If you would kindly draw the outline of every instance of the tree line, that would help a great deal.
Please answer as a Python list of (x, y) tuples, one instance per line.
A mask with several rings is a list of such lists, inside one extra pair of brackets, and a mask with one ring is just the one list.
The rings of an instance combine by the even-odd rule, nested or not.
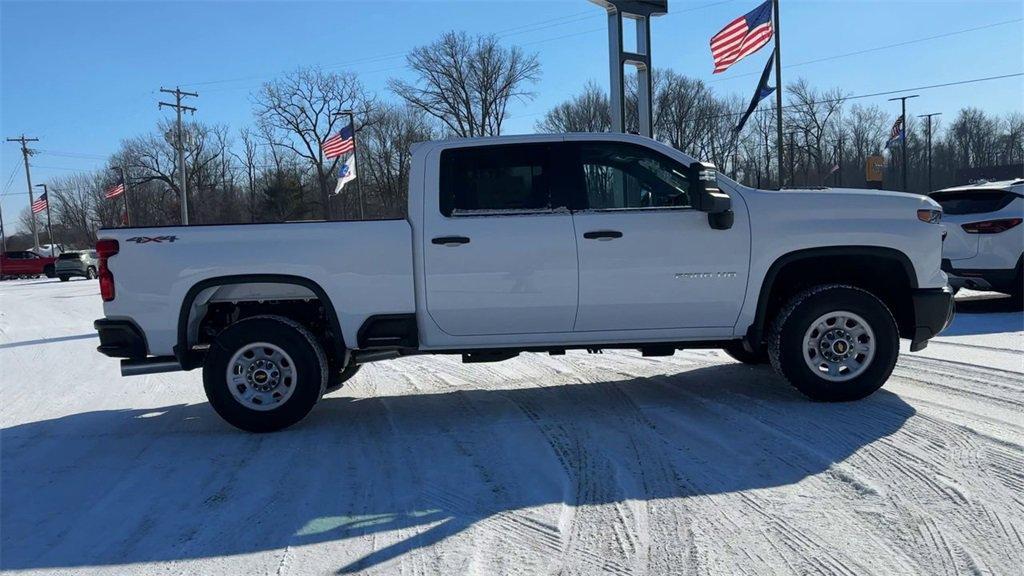
[[(354, 73), (302, 68), (263, 83), (252, 95), (252, 123), (235, 131), (224, 125), (193, 121), (184, 123), (185, 162), (191, 224), (357, 219), (361, 196), (366, 219), (404, 217), (412, 144), (438, 138), (501, 135), (511, 102), (529, 102), (542, 71), (536, 55), (498, 42), (497, 37), (448, 32), (432, 43), (414, 49), (406, 57), (410, 80), (391, 79), (387, 84), (393, 99), (369, 92)], [(126, 138), (101, 169), (49, 180), (53, 238), (67, 246), (84, 247), (94, 244), (98, 228), (125, 225), (125, 201), (132, 226), (176, 225), (180, 219), (179, 167), (174, 123), (164, 120), (150, 132)], [(767, 106), (753, 115), (740, 134), (733, 129), (747, 103), (738, 96), (719, 96), (703, 82), (669, 70), (654, 70), (654, 137), (694, 156), (714, 162), (722, 171), (751, 186), (778, 187), (778, 160), (775, 156), (774, 110)], [(838, 89), (820, 91), (802, 79), (786, 86), (785, 121), (787, 158), (793, 169), (784, 185), (824, 185), (863, 186), (866, 157), (881, 153), (896, 115), (875, 105), (849, 104), (847, 95)], [(935, 188), (954, 184), (958, 169), (1024, 162), (1024, 116), (1018, 112), (996, 117), (976, 108), (963, 108), (946, 127), (933, 123), (932, 176)], [(580, 92), (546, 112), (534, 128), (540, 132), (597, 132), (610, 130), (610, 110), (606, 92), (590, 82)], [(324, 158), (321, 145), (348, 121), (344, 112), (355, 116), (359, 179), (334, 194), (341, 158)], [(925, 134), (916, 118), (911, 117), (907, 129), (910, 191), (925, 192)], [(21, 233), (8, 239), (9, 250), (29, 246), (30, 212), (20, 214)], [(637, 90), (627, 82), (627, 131), (637, 131)], [(103, 192), (119, 182), (123, 172), (128, 190), (127, 195), (107, 200)], [(885, 184), (892, 189), (896, 165), (890, 161)], [(44, 219), (39, 224), (40, 242), (49, 242)]]

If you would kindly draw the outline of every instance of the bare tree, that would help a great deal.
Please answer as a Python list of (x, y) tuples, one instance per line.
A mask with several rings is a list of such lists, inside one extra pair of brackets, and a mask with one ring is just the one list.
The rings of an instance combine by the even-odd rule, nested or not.
[(312, 67), (295, 71), (263, 85), (255, 97), (254, 112), (263, 132), (273, 147), (286, 149), (308, 162), (314, 170), (323, 216), (328, 219), (334, 218), (330, 195), (333, 190), (330, 182), (340, 159), (325, 159), (322, 149), (324, 141), (339, 130), (347, 120), (338, 114), (345, 110), (354, 110), (360, 127), (364, 129), (375, 101), (365, 91), (361, 83), (354, 74), (327, 72)]
[(830, 167), (833, 154), (834, 144), (837, 140), (841, 112), (845, 96), (839, 88), (822, 92), (810, 86), (805, 79), (801, 78), (788, 86), (789, 102), (786, 112), (786, 123), (789, 128), (803, 136), (796, 141), (803, 141), (802, 151), (805, 158), (804, 167), (805, 179), (817, 184)]
[(411, 159), (411, 148), (414, 143), (429, 140), (434, 137), (434, 131), (421, 111), (407, 107), (385, 106), (376, 115), (375, 120), (364, 132), (359, 142), (360, 156), (359, 177), (363, 178), (364, 191), (370, 191), (377, 214), (382, 217), (400, 217), (406, 214), (408, 182)]
[(471, 37), (464, 33), (448, 32), (434, 43), (414, 49), (406, 58), (407, 64), (418, 78), (414, 84), (393, 78), (389, 83), (390, 88), (408, 104), (438, 119), (456, 136), (466, 137), (498, 135), (507, 116), (507, 106), (511, 99), (529, 100), (534, 95), (525, 88), (540, 78), (540, 66), (536, 55), (526, 55), (517, 47), (502, 47), (494, 35)]
[(609, 130), (611, 125), (610, 109), (607, 94), (593, 82), (588, 82), (581, 93), (562, 103), (546, 113), (544, 119), (537, 122), (536, 129), (540, 132), (556, 133), (573, 132), (604, 132)]
[(245, 172), (248, 197), (248, 205), (250, 218), (250, 222), (256, 222), (256, 181), (258, 169), (257, 161), (258, 145), (257, 136), (251, 128), (247, 127), (243, 127), (239, 132), (242, 147), (241, 154), (232, 153)]

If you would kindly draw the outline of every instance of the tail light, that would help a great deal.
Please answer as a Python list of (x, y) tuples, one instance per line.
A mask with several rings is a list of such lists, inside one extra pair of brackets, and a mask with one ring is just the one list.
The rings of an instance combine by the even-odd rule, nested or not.
[(964, 224), (961, 226), (966, 233), (973, 234), (990, 234), (1001, 233), (1023, 223), (1021, 218), (1009, 218), (1007, 219), (1001, 219), (984, 221)]
[(119, 252), (119, 244), (117, 240), (109, 239), (102, 239), (97, 241), (96, 250), (99, 258), (98, 267), (99, 267), (98, 274), (101, 296), (104, 301), (112, 301), (115, 297), (114, 277), (107, 265), (109, 258), (115, 255)]

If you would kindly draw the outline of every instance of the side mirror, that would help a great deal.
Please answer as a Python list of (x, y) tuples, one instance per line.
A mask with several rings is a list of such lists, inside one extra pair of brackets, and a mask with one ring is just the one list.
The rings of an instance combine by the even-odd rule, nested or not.
[(734, 214), (731, 209), (731, 197), (717, 187), (717, 169), (713, 164), (695, 161), (690, 166), (691, 195), (695, 209), (707, 213), (709, 225), (714, 229), (728, 229), (733, 226)]

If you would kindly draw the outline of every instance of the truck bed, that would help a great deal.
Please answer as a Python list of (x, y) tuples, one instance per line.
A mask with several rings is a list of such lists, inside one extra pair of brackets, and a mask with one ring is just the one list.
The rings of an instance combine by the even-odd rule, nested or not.
[(105, 316), (110, 319), (131, 318), (147, 337), (148, 354), (158, 356), (171, 355), (175, 344), (181, 302), (189, 290), (203, 280), (229, 276), (285, 275), (306, 278), (318, 284), (332, 301), (339, 316), (346, 342), (355, 342), (357, 329), (368, 316), (383, 313), (415, 313), (411, 229), (406, 219), (381, 221), (327, 222), (103, 229), (97, 237), (118, 240), (120, 252), (109, 260), (108, 266), (114, 277), (116, 297), (104, 305)]

